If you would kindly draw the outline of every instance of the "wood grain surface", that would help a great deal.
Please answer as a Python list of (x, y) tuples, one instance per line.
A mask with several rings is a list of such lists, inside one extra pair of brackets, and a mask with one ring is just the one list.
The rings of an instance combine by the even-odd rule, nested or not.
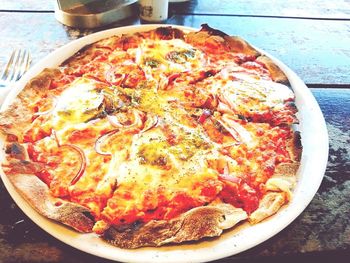
[[(179, 14), (216, 14), (232, 16), (238, 15), (245, 16), (268, 16), (291, 17), (321, 18), (326, 19), (350, 19), (350, 8), (348, 0), (335, 0), (331, 1), (325, 0), (294, 0), (290, 1), (280, 0), (199, 0), (193, 0), (182, 3), (171, 3), (170, 5), (173, 11)], [(0, 10), (19, 11), (36, 11), (45, 12), (54, 11), (54, 3), (56, 0), (47, 1), (49, 0), (22, 1), (1, 0)]]
[[(350, 220), (348, 216), (350, 212), (350, 158), (350, 116), (350, 89), (310, 89), (318, 101), (325, 118), (330, 138), (330, 152), (328, 166), (324, 179), (318, 192), (308, 207), (296, 220), (280, 233), (258, 246), (243, 253), (226, 259), (219, 262), (232, 262), (232, 260), (244, 260), (274, 256), (293, 255), (297, 253), (312, 253), (326, 251), (341, 251), (350, 248)], [(5, 216), (0, 216), (0, 262), (16, 262), (20, 261), (31, 262), (87, 262), (110, 262), (79, 251), (68, 246), (52, 237), (37, 226), (22, 212), (12, 200), (2, 183), (0, 183), (0, 214)]]
[[(293, 70), (308, 84), (339, 84), (344, 85), (350, 83), (349, 67), (350, 63), (350, 21), (307, 20), (302, 19), (246, 17), (208, 16), (186, 15), (173, 15), (167, 20), (167, 24), (176, 24), (199, 28), (201, 24), (206, 23), (229, 34), (241, 36), (254, 45), (262, 49), (281, 60)], [(26, 47), (31, 51), (34, 64), (54, 50), (72, 40), (102, 29), (88, 30), (79, 30), (67, 27), (57, 22), (53, 13), (26, 13), (0, 12), (0, 34), (3, 38), (0, 42), (0, 69), (4, 66), (13, 48)], [(139, 18), (135, 17), (109, 26), (103, 29), (132, 24), (140, 24)], [(7, 26), (8, 21), (12, 21), (11, 26)]]

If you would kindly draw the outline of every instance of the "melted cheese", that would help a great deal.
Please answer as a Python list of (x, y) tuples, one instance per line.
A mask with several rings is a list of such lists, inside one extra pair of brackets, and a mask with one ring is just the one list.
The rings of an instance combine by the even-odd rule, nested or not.
[(174, 73), (177, 72), (183, 72), (188, 70), (192, 70), (196, 68), (201, 67), (205, 60), (204, 55), (201, 51), (195, 49), (190, 45), (179, 39), (173, 39), (171, 40), (159, 40), (151, 41), (147, 40), (142, 42), (137, 49), (129, 49), (128, 51), (131, 55), (135, 57), (136, 63), (140, 65), (147, 70), (148, 72), (149, 68), (154, 68), (158, 71)]
[[(200, 88), (211, 94), (219, 94), (235, 112), (230, 115), (218, 113), (219, 109), (212, 109), (209, 118), (215, 131), (224, 137), (222, 144), (212, 140), (196, 115), (179, 105), (174, 106), (168, 101), (183, 100), (186, 95), (160, 88), (162, 81), (167, 82), (169, 74), (202, 69), (206, 62), (205, 54), (181, 40), (166, 40), (144, 41), (136, 48), (131, 48), (126, 51), (115, 50), (108, 58), (108, 63), (136, 63), (143, 71), (148, 79), (135, 88), (111, 87), (128, 98), (127, 110), (134, 108), (143, 113), (142, 118), (157, 116), (157, 125), (144, 131), (142, 125), (133, 130), (129, 127), (114, 127), (101, 112), (104, 101), (104, 96), (98, 81), (82, 77), (75, 80), (58, 97), (56, 106), (43, 126), (55, 130), (57, 139), (60, 144), (70, 144), (76, 133), (82, 138), (74, 143), (81, 148), (86, 158), (86, 171), (77, 183), (68, 187), (73, 199), (91, 209), (99, 219), (102, 208), (103, 218), (114, 223), (123, 223), (119, 219), (133, 213), (133, 220), (142, 220), (147, 210), (154, 210), (163, 206), (170, 210), (169, 203), (180, 194), (187, 195), (194, 199), (195, 205), (202, 205), (212, 202), (223, 188), (223, 184), (219, 178), (221, 173), (238, 179), (253, 174), (262, 182), (266, 181), (263, 175), (259, 178), (265, 159), (274, 157), (260, 155), (259, 146), (263, 143), (272, 145), (273, 141), (264, 141), (256, 133), (257, 126), (267, 132), (271, 127), (267, 125), (257, 125), (241, 122), (235, 118), (236, 112), (245, 114), (252, 110), (279, 109), (285, 101), (294, 99), (292, 91), (285, 86), (249, 74), (225, 71), (218, 77), (209, 77)], [(59, 147), (53, 137), (39, 142), (48, 150)], [(94, 147), (97, 139), (110, 134), (101, 147), (104, 154), (98, 153)], [(269, 187), (286, 191), (287, 186), (277, 181), (269, 181)], [(226, 130), (214, 126), (216, 119)], [(245, 185), (243, 190), (252, 191), (249, 185)], [(110, 114), (118, 114), (118, 109), (114, 109)], [(234, 65), (234, 70), (241, 70), (240, 66)], [(91, 122), (98, 115), (101, 119)], [(209, 194), (205, 193), (206, 187), (210, 189)], [(107, 225), (100, 221), (97, 225)], [(118, 94), (111, 91), (112, 97)], [(190, 84), (182, 88), (189, 89)], [(195, 110), (204, 111), (200, 108)]]
[(251, 111), (263, 112), (263, 111), (272, 109), (277, 110), (281, 109), (285, 106), (285, 102), (294, 99), (294, 94), (291, 89), (284, 85), (271, 81), (260, 79), (256, 79), (255, 77), (248, 74), (241, 73), (233, 74), (236, 79), (235, 80), (225, 79), (221, 79), (215, 80), (214, 84), (211, 87), (213, 93), (218, 92), (220, 95), (222, 100), (230, 106), (230, 108), (239, 113), (245, 114)]
[[(184, 162), (182, 156), (186, 155), (186, 140), (174, 146), (168, 143), (166, 138), (161, 129), (157, 128), (140, 135), (134, 135), (127, 160), (125, 156), (121, 157), (120, 152), (115, 152), (113, 156), (115, 166), (111, 169), (114, 173), (118, 183), (118, 187), (114, 194), (114, 198), (118, 204), (118, 208), (106, 207), (103, 213), (112, 220), (127, 214), (136, 209), (140, 213), (146, 209), (144, 193), (149, 192), (158, 193), (160, 189), (164, 188), (163, 197), (168, 201), (172, 200), (178, 193), (190, 193), (191, 197), (198, 200), (207, 201), (201, 192), (202, 188), (198, 182), (206, 182), (210, 180), (217, 180), (218, 172), (208, 167), (205, 158), (211, 154), (206, 151), (198, 149)], [(127, 194), (131, 194), (133, 198), (123, 198)], [(157, 200), (152, 199), (155, 204), (155, 209), (157, 206)], [(152, 197), (157, 199), (157, 194)], [(121, 162), (115, 160), (123, 159)]]
[(103, 99), (103, 95), (96, 89), (96, 82), (90, 79), (83, 78), (79, 78), (72, 83), (70, 85), (59, 97), (55, 108), (52, 114), (54, 119), (52, 124), (55, 126), (60, 126), (60, 124), (74, 124), (84, 122), (94, 117), (98, 113), (99, 107), (102, 103)]

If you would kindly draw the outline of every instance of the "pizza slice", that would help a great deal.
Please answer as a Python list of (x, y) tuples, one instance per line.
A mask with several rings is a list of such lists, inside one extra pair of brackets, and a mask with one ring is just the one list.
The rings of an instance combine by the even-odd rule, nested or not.
[(0, 132), (4, 150), (2, 169), (14, 186), (39, 213), (82, 232), (94, 232), (118, 247), (131, 248), (178, 243), (221, 235), (224, 230), (246, 221), (255, 224), (274, 214), (291, 199), (301, 155), (300, 135), (292, 127), (297, 121), (294, 92), (289, 88), (287, 78), (277, 65), (241, 38), (229, 36), (204, 24), (199, 32), (186, 32), (170, 27), (161, 27), (149, 31), (103, 39), (84, 48), (67, 60), (58, 69), (46, 69), (27, 84), (10, 107), (0, 114)]

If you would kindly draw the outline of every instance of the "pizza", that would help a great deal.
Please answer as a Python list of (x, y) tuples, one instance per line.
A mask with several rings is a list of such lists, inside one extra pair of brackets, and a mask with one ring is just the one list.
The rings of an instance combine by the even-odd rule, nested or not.
[(44, 216), (83, 233), (95, 233), (103, 239), (121, 248), (133, 248), (179, 243), (217, 236), (242, 223), (256, 224), (276, 213), (292, 199), (302, 150), (300, 135), (295, 127), (298, 122), (295, 96), (286, 76), (271, 59), (257, 50), (240, 37), (229, 35), (203, 24), (201, 30), (190, 32), (169, 26), (156, 28), (145, 32), (109, 37), (84, 47), (56, 68), (47, 68), (28, 82), (10, 106), (0, 114), (0, 132), (3, 149), (1, 169), (17, 190), (35, 210)]

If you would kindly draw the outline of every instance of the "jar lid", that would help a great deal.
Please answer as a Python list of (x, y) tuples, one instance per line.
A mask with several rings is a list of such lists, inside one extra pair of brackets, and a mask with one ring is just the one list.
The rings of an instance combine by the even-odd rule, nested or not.
[(55, 6), (55, 16), (57, 20), (63, 24), (71, 27), (82, 28), (94, 28), (103, 26), (126, 18), (131, 16), (136, 13), (136, 6), (132, 5), (138, 1), (136, 0), (57, 0)]

